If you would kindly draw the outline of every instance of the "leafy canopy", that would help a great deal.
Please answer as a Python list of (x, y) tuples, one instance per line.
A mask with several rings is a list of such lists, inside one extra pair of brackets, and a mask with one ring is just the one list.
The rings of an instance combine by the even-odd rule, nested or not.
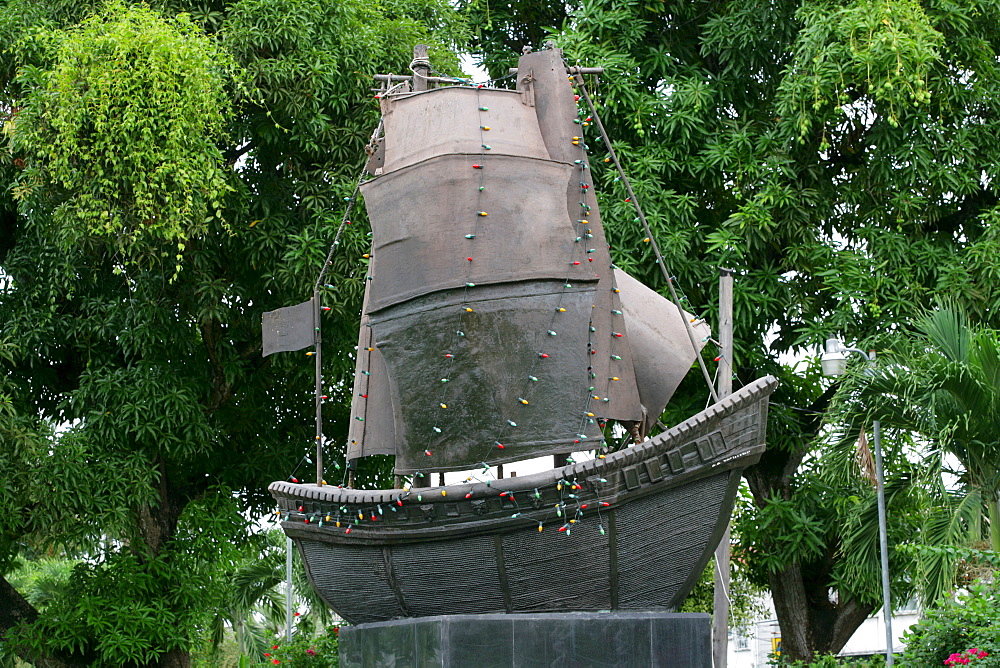
[(184, 14), (167, 20), (148, 8), (114, 1), (81, 23), (59, 31), (34, 30), (26, 38), (43, 47), (51, 67), (25, 67), (21, 83), (29, 91), (16, 118), (11, 141), (12, 151), (24, 153), (26, 168), (14, 193), (16, 197), (51, 212), (55, 235), (66, 249), (96, 239), (130, 255), (156, 254), (165, 241), (175, 244), (179, 254), (189, 239), (207, 233), (209, 221), (222, 216), (222, 198), (231, 189), (219, 147), (231, 105), (227, 85), (232, 83), (235, 61)]

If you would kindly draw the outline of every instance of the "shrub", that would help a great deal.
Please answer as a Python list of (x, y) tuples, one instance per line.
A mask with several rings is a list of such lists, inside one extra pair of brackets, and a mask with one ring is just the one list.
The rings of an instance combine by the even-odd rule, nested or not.
[(339, 664), (339, 644), (338, 640), (339, 626), (330, 626), (323, 635), (315, 636), (300, 636), (295, 638), (290, 642), (276, 641), (268, 651), (266, 656), (269, 663), (262, 664), (266, 666), (271, 664), (284, 666), (326, 668), (336, 668)]
[(781, 666), (785, 668), (838, 668), (842, 667), (861, 668), (882, 668), (885, 664), (885, 660), (883, 656), (876, 656), (869, 658), (861, 658), (839, 657), (832, 655), (823, 655), (815, 658), (810, 662), (799, 661), (793, 662), (785, 662), (775, 659), (772, 665)]
[[(949, 665), (969, 665), (978, 668), (1000, 668), (1000, 626), (997, 622), (1000, 617), (1000, 587), (995, 583), (981, 583), (972, 586), (968, 592), (961, 592), (939, 606), (926, 611), (921, 621), (909, 630), (904, 637), (906, 648), (898, 665), (916, 668)], [(968, 658), (968, 649), (977, 649), (976, 656), (966, 664), (962, 661), (954, 663), (955, 655), (963, 659)], [(988, 656), (982, 657), (980, 652), (985, 652)]]

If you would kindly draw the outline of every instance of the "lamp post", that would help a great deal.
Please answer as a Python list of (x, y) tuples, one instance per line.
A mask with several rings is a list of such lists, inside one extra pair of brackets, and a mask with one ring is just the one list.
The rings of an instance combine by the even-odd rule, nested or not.
[[(892, 636), (887, 537), (883, 466), (880, 437), (880, 420), (873, 421), (878, 516), (879, 530), (881, 572), (883, 596), (883, 611), (886, 633), (886, 666), (894, 665)], [(866, 353), (862, 350), (844, 346), (841, 340), (832, 336), (825, 342), (825, 351), (821, 356), (822, 373), (826, 376), (835, 377), (843, 374), (846, 369), (847, 357), (846, 353), (859, 353), (867, 359), (870, 365), (874, 365), (875, 352)]]

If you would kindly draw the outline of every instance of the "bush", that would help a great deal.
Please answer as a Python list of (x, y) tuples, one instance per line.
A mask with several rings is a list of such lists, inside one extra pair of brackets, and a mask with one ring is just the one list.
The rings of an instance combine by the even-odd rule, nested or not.
[[(325, 633), (319, 636), (297, 637), (290, 642), (276, 640), (268, 652), (266, 656), (270, 664), (294, 667), (335, 668), (339, 665), (339, 645), (338, 638), (339, 626), (332, 626), (327, 628)], [(264, 666), (270, 665), (265, 662)]]
[(909, 630), (904, 637), (906, 648), (898, 665), (918, 668), (941, 666), (955, 654), (960, 654), (963, 659), (968, 657), (967, 650), (974, 649), (985, 651), (989, 656), (972, 658), (967, 664), (962, 661), (957, 665), (967, 665), (977, 668), (1000, 668), (1000, 626), (997, 622), (1000, 617), (1000, 587), (995, 583), (981, 583), (972, 586), (968, 592), (961, 592), (941, 605), (926, 611), (921, 621)]
[(885, 664), (885, 660), (883, 656), (876, 656), (869, 658), (859, 658), (839, 657), (832, 655), (823, 655), (815, 658), (810, 662), (797, 661), (795, 662), (781, 662), (780, 659), (775, 659), (771, 665), (781, 666), (785, 668), (838, 668), (842, 667), (861, 668), (882, 668)]

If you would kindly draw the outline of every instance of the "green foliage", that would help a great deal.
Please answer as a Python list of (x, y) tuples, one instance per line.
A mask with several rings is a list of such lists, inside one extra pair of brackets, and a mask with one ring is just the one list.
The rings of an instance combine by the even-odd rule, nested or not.
[(925, 605), (930, 605), (952, 587), (961, 548), (970, 546), (985, 538), (983, 516), (988, 514), (994, 552), (1000, 547), (1000, 514), (997, 510), (997, 496), (1000, 491), (1000, 440), (997, 419), (1000, 397), (996, 381), (1000, 374), (1000, 338), (994, 329), (971, 326), (961, 309), (948, 305), (928, 312), (916, 320), (912, 331), (901, 332), (886, 343), (891, 345), (875, 369), (867, 370), (845, 386), (836, 412), (845, 419), (844, 441), (856, 439), (859, 426), (878, 418), (887, 430), (889, 446), (917, 438), (925, 457), (940, 463), (949, 454), (961, 464), (956, 474), (961, 488), (958, 493), (946, 490), (940, 476), (941, 465), (924, 470), (917, 480), (935, 495), (918, 540), (911, 543), (918, 558), (921, 588)]
[[(756, 620), (764, 617), (766, 610), (761, 602), (766, 590), (750, 580), (746, 569), (739, 563), (731, 563), (731, 577), (728, 591), (729, 605), (729, 628), (745, 629), (751, 626)], [(715, 562), (713, 558), (702, 573), (691, 592), (676, 611), (684, 613), (693, 613), (697, 612), (713, 614), (714, 610)]]
[(793, 668), (833, 668), (849, 666), (855, 668), (880, 668), (885, 665), (885, 658), (881, 656), (876, 656), (866, 659), (844, 658), (829, 654), (825, 654), (817, 657), (810, 661), (782, 661), (776, 657), (770, 661), (767, 665), (782, 666)]
[(837, 123), (837, 115), (844, 116), (848, 113), (843, 107), (864, 99), (883, 109), (890, 126), (897, 125), (900, 108), (928, 102), (931, 94), (926, 81), (931, 68), (940, 58), (939, 48), (945, 37), (934, 27), (934, 22), (918, 1), (889, 2), (882, 0), (858, 0), (834, 9), (822, 4), (804, 3), (796, 17), (803, 25), (781, 89), (782, 97), (778, 112), (796, 121), (802, 143), (814, 124)]
[(262, 666), (275, 665), (304, 666), (314, 666), (318, 668), (336, 668), (339, 664), (338, 626), (330, 626), (320, 635), (313, 636), (302, 634), (295, 636), (291, 642), (276, 639), (268, 654), (268, 660), (261, 664)]
[(226, 591), (226, 580), (218, 577), (217, 568), (239, 555), (232, 541), (244, 528), (235, 502), (216, 502), (209, 506), (191, 503), (182, 516), (176, 537), (152, 557), (146, 550), (105, 550), (102, 561), (78, 561), (59, 594), (48, 601), (43, 614), (36, 623), (12, 631), (7, 637), (12, 645), (29, 648), (40, 655), (64, 655), (97, 667), (153, 663), (167, 651), (185, 648), (205, 625), (209, 603), (222, 597)]
[[(15, 633), (19, 647), (98, 665), (141, 665), (177, 659), (216, 629), (274, 603), (273, 575), (252, 566), (278, 566), (274, 552), (248, 536), (252, 521), (273, 507), (266, 485), (291, 474), (313, 447), (312, 366), (293, 354), (260, 357), (260, 313), (307, 299), (366, 156), (362, 149), (379, 117), (369, 89), (374, 72), (406, 72), (415, 42), (429, 43), (438, 70), (458, 72), (451, 47), (466, 37), (463, 21), (448, 2), (431, 0), (233, 2), (164, 0), (146, 6), (34, 0), (0, 0), (0, 90), (0, 181), (0, 320), (4, 323), (0, 362), (0, 574), (7, 574), (20, 553), (26, 560), (54, 546), (85, 558), (68, 583), (68, 593), (47, 605), (38, 623)], [(363, 212), (355, 211), (327, 275), (324, 369), (330, 399), (324, 406), (329, 463), (342, 457), (364, 272), (358, 259), (371, 248)], [(323, 624), (322, 606), (300, 595), (300, 628)]]
[(925, 611), (919, 623), (909, 629), (904, 637), (906, 649), (897, 665), (917, 667), (942, 665), (949, 655), (973, 648), (984, 650), (990, 655), (986, 658), (974, 660), (970, 665), (988, 667), (1000, 666), (1000, 629), (996, 622), (1000, 615), (1000, 589), (995, 582), (974, 584), (967, 592), (961, 592), (934, 608)]
[[(837, 651), (844, 642), (846, 617), (878, 605), (877, 542), (868, 523), (874, 511), (874, 494), (846, 446), (825, 453), (831, 430), (823, 426), (832, 391), (814, 362), (797, 370), (784, 365), (782, 355), (811, 350), (833, 332), (862, 347), (878, 343), (880, 335), (903, 327), (938, 297), (951, 296), (984, 321), (996, 323), (1000, 303), (997, 235), (1000, 113), (1000, 8), (993, 2), (852, 0), (761, 3), (739, 0), (724, 3), (588, 0), (564, 5), (568, 18), (550, 34), (571, 64), (604, 67), (604, 74), (586, 83), (650, 224), (651, 236), (643, 229), (592, 127), (582, 127), (594, 152), (591, 163), (615, 264), (664, 293), (663, 267), (685, 295), (687, 309), (712, 320), (717, 307), (717, 267), (732, 267), (736, 274), (733, 367), (737, 386), (769, 372), (783, 382), (772, 400), (768, 430), (769, 452), (747, 473), (757, 509), (738, 524), (736, 533), (758, 583), (801, 585), (807, 596), (793, 623), (808, 625), (809, 633), (783, 635), (793, 659)], [(951, 504), (942, 490), (906, 482), (925, 479), (908, 464), (903, 448), (894, 448), (887, 465), (894, 488), (890, 543), (931, 539), (933, 507)], [(705, 384), (691, 373), (662, 421), (669, 424), (704, 405)], [(503, 3), (492, 26), (480, 22), (483, 48), (494, 49), (522, 31)], [(510, 61), (492, 51), (480, 57), (497, 75)], [(894, 568), (916, 568), (914, 553), (895, 552)], [(914, 584), (901, 576), (893, 581), (896, 601)], [(655, 238), (664, 256), (659, 267), (647, 237)], [(469, 4), (476, 17), (486, 15), (483, 3)], [(535, 2), (539, 17), (551, 3)]]
[(166, 20), (149, 9), (111, 1), (94, 16), (65, 30), (30, 30), (26, 49), (44, 51), (48, 68), (26, 67), (20, 84), (28, 91), (12, 124), (11, 151), (24, 156), (26, 167), (13, 196), (51, 211), (55, 235), (67, 250), (94, 237), (131, 256), (156, 252), (168, 241), (182, 254), (187, 242), (208, 232), (207, 222), (222, 216), (222, 199), (231, 188), (217, 143), (223, 138), (230, 103), (226, 88), (231, 83), (235, 66), (231, 56), (202, 34), (186, 15)]
[[(221, 594), (209, 607), (211, 618), (208, 627), (210, 650), (208, 658), (219, 659), (229, 633), (234, 636), (239, 656), (250, 661), (264, 661), (275, 636), (283, 631), (286, 621), (286, 593), (284, 589), (286, 564), (285, 535), (278, 529), (274, 529), (255, 537), (248, 549), (243, 551), (222, 576), (223, 584)], [(332, 615), (325, 602), (319, 598), (308, 579), (300, 556), (296, 550), (293, 554), (293, 609), (296, 637), (311, 638), (332, 620)]]
[(44, 610), (48, 605), (57, 601), (65, 595), (74, 566), (78, 561), (62, 558), (46, 558), (38, 560), (22, 561), (16, 564), (16, 569), (8, 578), (9, 582), (37, 609)]

